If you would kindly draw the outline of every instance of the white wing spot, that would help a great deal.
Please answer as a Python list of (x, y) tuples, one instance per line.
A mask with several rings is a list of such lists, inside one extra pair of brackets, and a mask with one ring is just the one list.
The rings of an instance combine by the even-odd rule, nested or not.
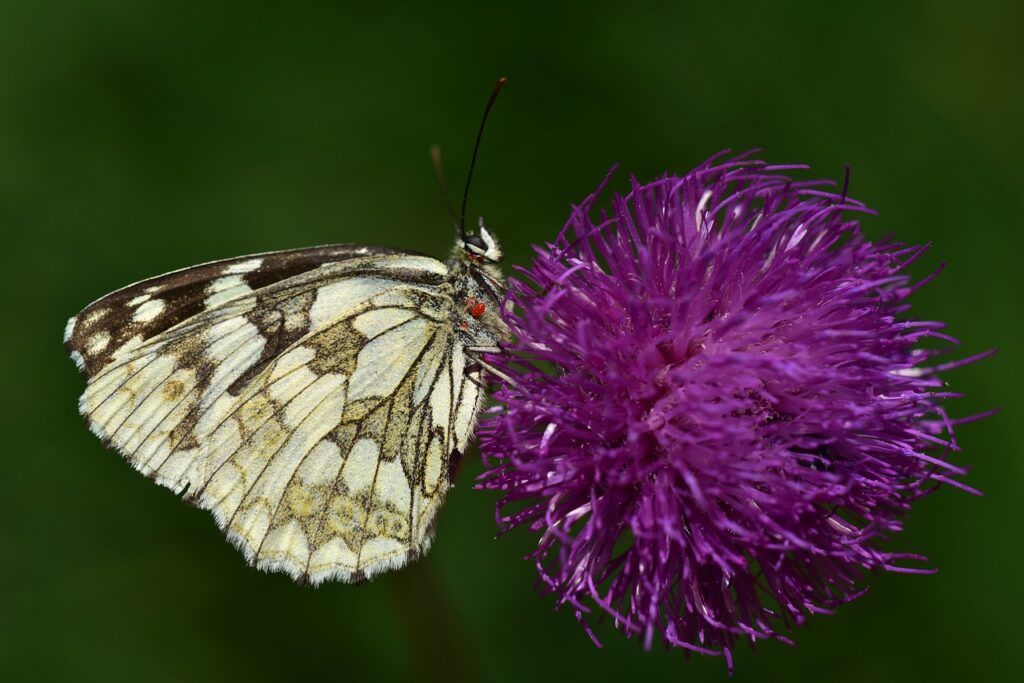
[(68, 321), (65, 328), (63, 340), (66, 344), (70, 340), (73, 334), (77, 319), (77, 317), (71, 317)]
[(429, 495), (433, 495), (439, 484), (442, 471), (443, 460), (445, 455), (440, 442), (437, 438), (432, 438), (429, 445), (424, 461), (423, 482), (424, 487)]
[(461, 383), (461, 393), (459, 397), (458, 413), (455, 417), (454, 425), (456, 444), (459, 449), (464, 451), (468, 441), (473, 431), (473, 422), (477, 413), (479, 398), (479, 391), (478, 386), (469, 381)]
[(387, 269), (403, 269), (403, 268), (427, 271), (438, 275), (445, 276), (448, 274), (448, 267), (442, 262), (430, 257), (411, 255), (404, 255), (398, 258), (390, 259), (381, 263), (382, 270)]
[(353, 327), (369, 339), (373, 338), (385, 331), (407, 321), (415, 315), (413, 311), (395, 308), (386, 308), (369, 311), (358, 316), (353, 321)]
[(382, 500), (391, 502), (401, 510), (407, 510), (410, 505), (410, 487), (400, 461), (383, 461), (379, 464), (375, 488), (378, 495)]
[(315, 358), (315, 351), (311, 348), (299, 346), (278, 357), (275, 362), (269, 380), (275, 380), (288, 374), (311, 361)]
[[(446, 350), (445, 345), (435, 342), (425, 353), (417, 368), (413, 396), (413, 405), (419, 405), (423, 400), (433, 385), (434, 379), (440, 369), (441, 359)], [(461, 348), (456, 350), (456, 354), (461, 353)]]
[(227, 268), (225, 272), (229, 274), (247, 273), (256, 270), (261, 267), (263, 261), (259, 258), (255, 258), (232, 265)]
[(207, 287), (206, 291), (208, 296), (205, 303), (205, 308), (208, 310), (216, 307), (228, 301), (247, 295), (253, 291), (243, 280), (242, 275), (227, 275), (211, 282)]
[(142, 304), (151, 299), (151, 293), (146, 293), (133, 298), (128, 301), (128, 305), (133, 307), (138, 306)]
[(442, 370), (438, 376), (432, 392), (429, 398), (433, 419), (435, 425), (446, 429), (451, 412), (454, 408), (451, 404), (452, 397), (451, 392), (452, 385), (450, 374), (446, 371)]
[(101, 353), (108, 345), (111, 340), (111, 336), (109, 332), (105, 330), (92, 336), (88, 342), (87, 350), (90, 355), (96, 355)]
[(359, 277), (349, 278), (320, 287), (317, 291), (316, 298), (309, 314), (312, 328), (319, 328), (329, 324), (347, 312), (358, 307), (366, 300), (386, 289), (396, 286), (396, 282), (384, 279)]
[(343, 467), (342, 476), (350, 492), (355, 493), (369, 487), (373, 480), (379, 453), (378, 445), (372, 440), (364, 438), (357, 441), (353, 446)]
[(364, 346), (357, 356), (356, 368), (349, 382), (350, 401), (375, 396), (387, 396), (393, 392), (429, 340), (433, 325), (421, 319), (408, 322), (373, 339)]
[(84, 321), (88, 327), (95, 324), (109, 312), (109, 309), (103, 308), (94, 311), (87, 316)]
[(138, 307), (133, 316), (133, 320), (137, 322), (149, 322), (155, 319), (163, 311), (166, 306), (165, 301), (158, 299), (150, 299)]
[(240, 285), (244, 285), (244, 281), (240, 275), (228, 275), (212, 281), (207, 288), (211, 294), (233, 288)]
[(339, 447), (329, 440), (322, 440), (311, 450), (297, 471), (297, 477), (307, 484), (330, 484), (335, 480), (342, 466), (342, 460)]

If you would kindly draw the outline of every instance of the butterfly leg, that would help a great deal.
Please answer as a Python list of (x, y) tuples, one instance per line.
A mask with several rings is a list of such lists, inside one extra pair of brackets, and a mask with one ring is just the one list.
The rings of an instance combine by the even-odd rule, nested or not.
[(465, 348), (466, 354), (474, 359), (473, 364), (467, 368), (467, 374), (474, 365), (477, 372), (481, 369), (500, 379), (510, 386), (516, 386), (517, 382), (508, 375), (483, 359), (479, 354), (492, 353), (502, 353), (502, 348), (495, 346), (471, 346)]

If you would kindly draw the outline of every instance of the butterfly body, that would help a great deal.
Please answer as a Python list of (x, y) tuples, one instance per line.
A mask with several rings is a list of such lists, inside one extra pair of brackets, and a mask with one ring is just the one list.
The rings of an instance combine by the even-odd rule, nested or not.
[(473, 349), (494, 348), (507, 332), (498, 312), (504, 289), (498, 245), (482, 225), (480, 234), (459, 239), (447, 264), (422, 255), (386, 249), (341, 245), (258, 255), (196, 266), (132, 285), (95, 301), (68, 322), (64, 343), (89, 380), (79, 406), (90, 428), (144, 474), (213, 513), (217, 523), (255, 566), (315, 583), (330, 579), (359, 580), (402, 565), (426, 551), (455, 466), (468, 443), (483, 396)]

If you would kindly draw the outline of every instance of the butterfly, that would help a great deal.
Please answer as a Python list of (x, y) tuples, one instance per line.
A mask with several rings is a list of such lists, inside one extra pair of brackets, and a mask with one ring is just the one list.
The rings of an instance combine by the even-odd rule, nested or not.
[[(90, 429), (139, 471), (214, 515), (215, 521), (252, 565), (316, 585), (326, 580), (359, 581), (402, 566), (429, 550), (439, 510), (470, 439), (484, 398), (485, 353), (496, 352), (508, 332), (499, 311), (504, 292), (501, 246), (481, 220), (476, 234), (467, 233), (462, 219), (453, 252), (447, 263), (409, 251), (345, 244), (267, 253), (206, 263), (138, 282), (96, 300), (66, 323), (65, 348), (89, 381), (78, 405)], [(502, 84), (500, 80), (484, 114), (484, 121)]]

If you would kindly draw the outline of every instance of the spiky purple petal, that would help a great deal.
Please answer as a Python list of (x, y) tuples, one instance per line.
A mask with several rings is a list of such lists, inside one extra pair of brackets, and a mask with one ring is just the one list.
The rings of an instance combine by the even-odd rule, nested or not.
[(916, 288), (904, 271), (927, 247), (865, 240), (855, 218), (868, 210), (860, 203), (826, 190), (828, 182), (794, 182), (780, 171), (791, 169), (742, 158), (710, 160), (683, 177), (666, 177), (613, 198), (611, 213), (593, 210), (601, 189), (577, 207), (564, 231), (510, 282), (507, 321), (515, 338), (504, 355), (490, 358), (507, 377), (479, 431), (486, 467), (478, 487), (502, 491), (497, 517), (502, 528), (525, 527), (540, 535), (534, 558), (544, 586), (583, 620), (597, 606), (630, 636), (729, 657), (737, 639), (780, 638), (780, 631), (861, 595), (866, 571), (924, 572), (921, 556), (881, 550), (878, 541), (899, 529), (911, 502), (944, 483), (958, 487), (965, 470), (946, 459), (957, 446), (941, 400), (950, 396), (929, 360), (941, 352), (921, 346), (927, 338), (955, 344), (938, 323), (907, 319), (907, 298)]

